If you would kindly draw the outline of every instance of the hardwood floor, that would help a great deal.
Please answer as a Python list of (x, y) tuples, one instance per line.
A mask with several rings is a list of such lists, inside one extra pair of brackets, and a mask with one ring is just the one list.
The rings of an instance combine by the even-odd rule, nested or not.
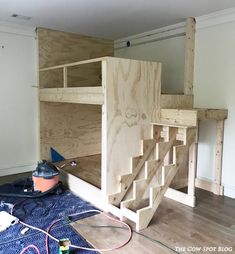
[[(235, 199), (213, 195), (209, 192), (197, 189), (197, 204), (196, 208), (191, 208), (166, 198), (162, 202), (148, 228), (140, 232), (146, 235), (161, 242), (180, 253), (235, 253)], [(96, 248), (103, 248), (116, 245), (126, 238), (127, 232), (121, 229), (109, 228), (92, 228), (80, 225), (81, 224), (104, 225), (114, 225), (110, 221), (101, 215), (98, 215), (73, 223), (73, 227)], [(174, 251), (168, 249), (141, 236), (134, 233), (133, 238), (130, 243), (120, 250), (109, 252), (108, 253), (132, 254), (137, 253), (143, 254), (170, 253), (174, 253)], [(226, 251), (219, 251), (219, 247), (226, 247)], [(206, 249), (206, 247), (215, 247), (210, 249)], [(200, 248), (197, 250), (193, 249), (196, 247)], [(182, 249), (175, 249), (179, 247)]]

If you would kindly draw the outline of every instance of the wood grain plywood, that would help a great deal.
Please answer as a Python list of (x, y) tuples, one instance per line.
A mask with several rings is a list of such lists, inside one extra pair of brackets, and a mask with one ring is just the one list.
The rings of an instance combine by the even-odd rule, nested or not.
[(72, 158), (96, 154), (101, 154), (101, 106), (93, 105), (74, 104), (66, 103), (58, 103), (40, 102), (40, 112), (41, 155), (41, 159), (49, 159), (50, 146), (54, 148), (66, 158)]
[[(63, 171), (67, 173), (71, 174), (91, 184), (100, 189), (101, 187), (101, 156), (99, 153), (98, 155), (94, 155), (81, 157), (75, 158), (57, 163), (55, 164), (60, 167), (63, 166)], [(77, 165), (75, 166), (71, 166), (70, 164), (71, 160), (76, 161)]]
[(82, 87), (97, 86), (101, 86), (101, 62), (94, 62), (96, 63), (85, 64), (67, 68), (68, 78), (68, 87)]
[(186, 95), (168, 94), (162, 94), (161, 97), (161, 108), (176, 109), (180, 109), (193, 108), (193, 95)]
[(108, 58), (106, 68), (106, 81), (103, 85), (106, 90), (105, 100), (106, 122), (105, 131), (107, 136), (102, 153), (106, 154), (106, 169), (103, 170), (106, 172), (104, 187), (106, 194), (111, 194), (118, 191), (120, 181), (119, 176), (130, 173), (130, 165), (131, 157), (139, 156), (142, 152), (141, 147), (141, 139), (150, 139), (152, 136), (152, 131), (151, 120), (158, 117), (160, 106), (160, 88), (161, 64), (157, 63), (114, 58)]
[(47, 67), (79, 61), (104, 56), (113, 56), (114, 49), (113, 48), (113, 41), (105, 39), (97, 38), (81, 35), (59, 31), (42, 28), (38, 28), (37, 32), (38, 36), (39, 56), (39, 68), (43, 68)]
[[(114, 52), (113, 41), (111, 40), (96, 38), (48, 29), (40, 28), (37, 31), (38, 39), (39, 61), (39, 69), (59, 65), (105, 56), (113, 56)], [(86, 86), (99, 85), (101, 78), (100, 64), (90, 64), (76, 68), (70, 68), (68, 71), (68, 86)], [(60, 69), (55, 72), (47, 72), (49, 73), (40, 72), (39, 75), (40, 87), (61, 87), (61, 76), (64, 70)], [(57, 74), (60, 76), (58, 85), (55, 83), (59, 80)]]

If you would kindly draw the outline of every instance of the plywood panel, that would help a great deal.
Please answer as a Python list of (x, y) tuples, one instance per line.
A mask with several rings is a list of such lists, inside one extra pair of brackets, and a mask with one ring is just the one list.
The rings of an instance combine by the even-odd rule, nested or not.
[(56, 166), (62, 167), (63, 171), (67, 173), (71, 174), (91, 184), (100, 189), (101, 187), (101, 156), (99, 153), (98, 155), (94, 155), (81, 157), (71, 159), (74, 161), (76, 161), (77, 165), (75, 166), (71, 166), (70, 162), (72, 161), (70, 160), (66, 160), (55, 164), (58, 165)]
[(104, 102), (104, 98), (103, 94), (102, 87), (77, 87), (75, 88), (48, 88), (40, 89), (39, 97), (40, 101), (55, 102), (80, 103), (87, 104), (93, 104), (102, 105)]
[(180, 109), (193, 108), (193, 95), (186, 95), (168, 94), (162, 94), (161, 97), (161, 108), (176, 109)]
[(69, 33), (53, 30), (42, 28), (38, 28), (37, 32), (38, 36), (39, 50), (39, 68), (43, 68), (61, 64), (63, 64), (104, 56), (113, 56), (113, 41), (111, 40), (97, 38), (81, 35)]
[[(38, 38), (39, 62), (39, 69), (57, 65), (70, 63), (104, 56), (113, 56), (114, 49), (113, 48), (113, 41), (111, 40), (96, 38), (75, 34), (52, 30), (48, 29), (40, 28), (37, 30)], [(72, 69), (68, 71), (69, 77), (68, 83), (71, 83), (71, 86), (83, 86), (92, 85), (97, 86), (101, 79), (101, 72), (99, 64), (89, 64), (91, 65), (80, 66), (80, 71)], [(39, 79), (41, 88), (46, 87), (61, 87), (61, 84), (56, 85), (57, 77), (53, 72), (49, 72), (49, 74), (46, 74), (40, 71)], [(63, 70), (59, 70), (62, 72), (58, 75), (62, 75)]]
[(82, 87), (87, 86), (101, 86), (101, 62), (97, 62), (93, 63), (87, 64), (71, 67), (68, 68), (68, 87)]
[(40, 109), (41, 155), (41, 159), (49, 159), (50, 146), (54, 148), (66, 158), (72, 158), (102, 153), (101, 152), (101, 106), (64, 103), (55, 103), (41, 102)]
[(159, 116), (160, 102), (160, 87), (161, 65), (157, 63), (114, 58), (107, 59), (106, 74), (106, 83), (103, 84), (106, 89), (105, 101), (106, 119), (104, 119), (106, 126), (104, 124), (103, 132), (107, 137), (107, 143), (105, 143), (102, 153), (106, 156), (107, 165), (104, 165), (106, 173), (104, 187), (106, 194), (112, 194), (118, 191), (120, 181), (119, 176), (130, 173), (130, 165), (131, 157), (139, 156), (141, 153), (141, 139), (150, 139), (152, 135), (151, 119), (155, 119)]

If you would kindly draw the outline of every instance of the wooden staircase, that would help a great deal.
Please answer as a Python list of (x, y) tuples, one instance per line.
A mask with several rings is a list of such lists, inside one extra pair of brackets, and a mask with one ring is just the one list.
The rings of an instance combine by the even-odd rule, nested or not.
[[(153, 138), (149, 140), (142, 140), (142, 156), (132, 158), (131, 173), (120, 177), (120, 191), (108, 197), (109, 202), (117, 206), (120, 206), (122, 216), (136, 223), (136, 229), (138, 231), (147, 227), (162, 200), (172, 181), (180, 168), (185, 165), (184, 161), (188, 159), (188, 152), (191, 145), (195, 140), (196, 132), (196, 127), (182, 126), (153, 125)], [(125, 197), (132, 188), (133, 194), (132, 198), (127, 199)], [(144, 176), (141, 176), (141, 171), (144, 171)]]

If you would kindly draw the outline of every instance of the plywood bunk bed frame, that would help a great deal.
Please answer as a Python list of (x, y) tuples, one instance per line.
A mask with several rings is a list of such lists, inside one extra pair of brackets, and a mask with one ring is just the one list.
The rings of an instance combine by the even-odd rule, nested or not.
[[(122, 219), (126, 218), (136, 223), (136, 230), (146, 228), (164, 196), (193, 207), (195, 206), (195, 186), (209, 190), (219, 195), (223, 195), (223, 189), (221, 183), (221, 169), (224, 120), (227, 116), (227, 110), (203, 109), (192, 109), (193, 99), (192, 93), (193, 61), (193, 43), (194, 19), (188, 19), (186, 33), (186, 56), (185, 64), (191, 68), (185, 68), (185, 95), (161, 95), (161, 64), (156, 62), (140, 61), (113, 57), (113, 42), (106, 40), (82, 36), (44, 29), (38, 29), (39, 57), (39, 76), (40, 124), (41, 140), (40, 145), (41, 159), (49, 159), (50, 147), (54, 148), (69, 160), (77, 160), (77, 167), (71, 167), (67, 161), (60, 164), (66, 164), (61, 171), (64, 180), (72, 191), (101, 209), (112, 213)], [(198, 132), (198, 121), (205, 119), (216, 119), (217, 125), (216, 180), (212, 183), (206, 183), (196, 178), (196, 163)], [(182, 192), (178, 189), (187, 186), (187, 193)]]

